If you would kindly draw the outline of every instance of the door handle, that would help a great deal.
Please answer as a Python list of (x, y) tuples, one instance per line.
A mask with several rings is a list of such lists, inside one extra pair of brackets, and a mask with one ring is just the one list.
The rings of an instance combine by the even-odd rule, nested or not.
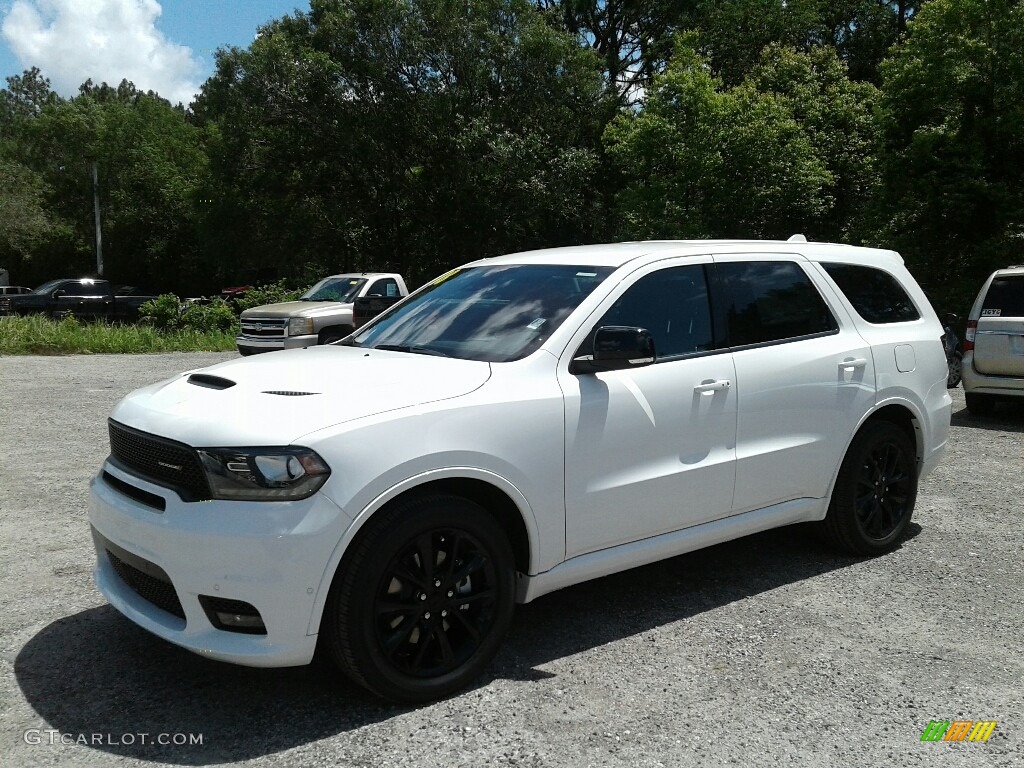
[(713, 381), (707, 381), (695, 386), (693, 391), (703, 394), (710, 393), (721, 390), (728, 390), (731, 386), (731, 382), (728, 380), (715, 380)]
[(868, 361), (864, 358), (853, 359), (845, 360), (839, 363), (839, 367), (845, 372), (852, 372), (856, 369), (866, 367)]

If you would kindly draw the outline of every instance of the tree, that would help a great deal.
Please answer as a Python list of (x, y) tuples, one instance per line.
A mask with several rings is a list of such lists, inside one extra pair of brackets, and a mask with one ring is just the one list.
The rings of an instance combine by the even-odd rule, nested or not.
[(682, 36), (665, 75), (657, 76), (642, 109), (619, 114), (604, 133), (608, 152), (626, 180), (617, 200), (627, 237), (753, 237), (784, 238), (796, 232), (832, 239), (847, 238), (874, 181), (874, 125), (871, 113), (875, 92), (871, 85), (850, 83), (844, 66), (830, 49), (815, 49), (806, 54), (776, 46), (767, 48), (759, 64), (740, 84), (731, 88), (713, 74), (709, 61), (695, 49), (696, 34)]
[(219, 53), (216, 71), (194, 106), (199, 123), (217, 126), (211, 159), (219, 190), (215, 219), (222, 224), (223, 246), (245, 255), (249, 267), (276, 266), (287, 277), (308, 270), (390, 268), (420, 280), (456, 263), (503, 251), (590, 239), (600, 224), (600, 195), (595, 192), (601, 126), (608, 111), (602, 99), (599, 61), (569, 36), (551, 28), (526, 0), (470, 0), (457, 6), (445, 0), (408, 0), (383, 4), (375, 0), (313, 0), (309, 13), (297, 13), (268, 25), (248, 50), (232, 49)]
[(1008, 0), (931, 0), (909, 24), (909, 37), (883, 68), (882, 110), (884, 137), (882, 160), (884, 179), (876, 204), (874, 238), (896, 245), (935, 296), (963, 309), (991, 269), (1019, 261), (1019, 245), (1024, 235), (1024, 5)]

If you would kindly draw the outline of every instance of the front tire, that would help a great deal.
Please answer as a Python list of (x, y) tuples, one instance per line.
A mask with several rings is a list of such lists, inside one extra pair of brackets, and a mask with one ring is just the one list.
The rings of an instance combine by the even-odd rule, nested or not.
[(917, 465), (915, 447), (906, 432), (894, 424), (885, 420), (866, 423), (854, 438), (842, 463), (822, 529), (828, 539), (839, 548), (854, 555), (880, 555), (897, 547), (911, 520), (917, 492)]
[(420, 703), (449, 695), (476, 679), (495, 655), (512, 619), (515, 589), (513, 554), (506, 536), (491, 514), (471, 501), (452, 495), (433, 495), (402, 500), (367, 525), (344, 560), (329, 595), (322, 627), (327, 653), (349, 678), (384, 699)]

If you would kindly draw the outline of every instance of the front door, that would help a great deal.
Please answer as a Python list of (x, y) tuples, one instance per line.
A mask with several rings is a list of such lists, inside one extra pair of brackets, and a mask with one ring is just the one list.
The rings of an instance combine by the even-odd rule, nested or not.
[(595, 328), (612, 325), (647, 328), (655, 340), (656, 363), (641, 368), (580, 375), (569, 374), (564, 360), (559, 373), (565, 405), (566, 558), (680, 529), (730, 514), (735, 473), (736, 392), (732, 355), (715, 351), (705, 266), (700, 259), (687, 258), (643, 268), (627, 279), (596, 314), (601, 318), (589, 324), (566, 352), (570, 358), (589, 352)]

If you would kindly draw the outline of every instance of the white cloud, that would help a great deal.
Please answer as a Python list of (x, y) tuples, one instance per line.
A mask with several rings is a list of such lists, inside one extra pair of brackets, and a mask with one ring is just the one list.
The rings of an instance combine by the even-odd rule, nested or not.
[(189, 104), (199, 89), (200, 62), (188, 47), (171, 42), (156, 28), (155, 23), (162, 10), (158, 0), (15, 0), (2, 24), (2, 34), (24, 68), (37, 66), (51, 82), (55, 90), (64, 95), (75, 95), (80, 84), (90, 78), (97, 84), (104, 81), (115, 86), (123, 79), (131, 80), (140, 90), (154, 90), (173, 103)]

